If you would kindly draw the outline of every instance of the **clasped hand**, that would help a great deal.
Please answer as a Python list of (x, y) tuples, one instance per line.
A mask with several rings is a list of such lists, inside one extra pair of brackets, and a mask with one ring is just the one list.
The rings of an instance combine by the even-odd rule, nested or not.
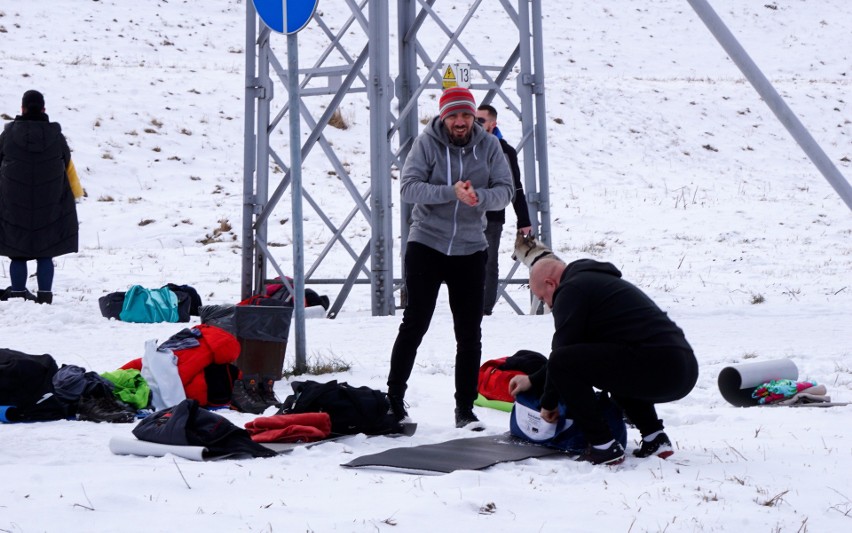
[(473, 186), (469, 180), (465, 181), (458, 181), (453, 186), (458, 200), (467, 205), (472, 207), (478, 205), (478, 198)]

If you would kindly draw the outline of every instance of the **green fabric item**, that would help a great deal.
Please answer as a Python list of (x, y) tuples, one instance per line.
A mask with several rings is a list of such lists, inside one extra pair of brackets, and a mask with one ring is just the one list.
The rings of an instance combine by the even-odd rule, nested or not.
[(475, 406), (490, 408), (507, 412), (511, 412), (514, 404), (510, 402), (506, 402), (498, 400), (492, 400), (485, 398), (482, 394), (478, 394), (478, 396), (474, 403)]
[(118, 399), (134, 407), (138, 410), (148, 407), (150, 395), (150, 388), (138, 369), (120, 369), (110, 372), (106, 372), (99, 375), (115, 385), (114, 394)]

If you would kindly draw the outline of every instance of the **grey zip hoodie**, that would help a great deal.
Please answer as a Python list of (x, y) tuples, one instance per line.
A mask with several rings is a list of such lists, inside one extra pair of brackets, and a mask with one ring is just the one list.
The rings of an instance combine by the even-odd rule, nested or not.
[[(466, 146), (457, 146), (451, 143), (445, 127), (439, 117), (435, 117), (416, 139), (403, 167), (400, 190), (401, 200), (414, 205), (408, 242), (418, 242), (447, 255), (468, 255), (488, 248), (484, 233), (487, 222), (484, 213), (505, 208), (512, 199), (514, 187), (510, 170), (497, 137), (488, 133), (478, 124), (474, 123), (471, 139)], [(468, 180), (473, 186), (479, 202), (475, 207), (468, 206), (457, 199), (453, 186), (455, 182)]]

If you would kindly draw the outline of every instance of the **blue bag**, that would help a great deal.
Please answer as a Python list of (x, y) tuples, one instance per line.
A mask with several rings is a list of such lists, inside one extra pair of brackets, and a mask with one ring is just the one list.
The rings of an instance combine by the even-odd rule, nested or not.
[[(585, 436), (576, 426), (570, 416), (570, 411), (563, 403), (558, 404), (559, 417), (556, 423), (549, 423), (540, 418), (540, 399), (536, 396), (525, 392), (517, 395), (510, 417), (510, 431), (512, 435), (534, 443), (559, 449), (571, 453), (582, 453), (589, 444)], [(598, 393), (598, 398), (602, 405), (605, 418), (615, 439), (624, 447), (627, 439), (627, 433), (621, 410), (609, 401), (608, 397)]]
[(148, 289), (138, 285), (133, 285), (125, 294), (123, 305), (119, 317), (121, 321), (141, 323), (179, 322), (178, 299), (174, 292), (166, 286), (159, 289)]

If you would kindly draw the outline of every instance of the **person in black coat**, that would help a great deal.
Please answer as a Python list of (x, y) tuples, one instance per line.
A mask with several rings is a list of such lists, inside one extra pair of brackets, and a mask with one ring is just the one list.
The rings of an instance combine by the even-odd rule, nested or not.
[(640, 448), (632, 453), (638, 457), (658, 456), (665, 459), (674, 452), (654, 405), (684, 398), (697, 383), (698, 366), (695, 356), (681, 329), (640, 289), (621, 278), (621, 273), (613, 264), (584, 259), (567, 264), (554, 257), (545, 257), (534, 264), (530, 273), (530, 288), (535, 295), (551, 307), (555, 326), (550, 357), (545, 371), (510, 384), (510, 391), (513, 395), (543, 382), (545, 391), (541, 400), (541, 417), (553, 423), (558, 415), (557, 405), (560, 400), (570, 407), (574, 420), (592, 445), (582, 459), (598, 464), (616, 464), (624, 460), (624, 449), (613, 438), (593, 388), (607, 392), (639, 430), (643, 438)]
[[(497, 136), (512, 173), (515, 190), (512, 203), (517, 219), (517, 230), (528, 236), (532, 229), (526, 198), (522, 184), (517, 152), (503, 137), (497, 125), (497, 111), (492, 105), (484, 104), (477, 108), (476, 119), (486, 131)], [(499, 277), (499, 265), (498, 261), (499, 245), (505, 221), (505, 209), (486, 212), (487, 225), (485, 233), (488, 244), (488, 255), (486, 265), (484, 304), (483, 315), (491, 315), (496, 302)]]
[[(0, 294), (0, 299), (19, 298), (45, 303), (52, 303), (53, 257), (78, 252), (78, 222), (74, 197), (67, 173), (67, 169), (71, 160), (70, 149), (58, 123), (50, 122), (45, 110), (44, 97), (39, 91), (29, 90), (24, 93), (22, 100), (22, 113), (5, 126), (0, 137), (0, 254), (11, 259), (9, 270), (12, 285)], [(37, 296), (27, 291), (27, 263), (36, 259), (38, 291)]]

